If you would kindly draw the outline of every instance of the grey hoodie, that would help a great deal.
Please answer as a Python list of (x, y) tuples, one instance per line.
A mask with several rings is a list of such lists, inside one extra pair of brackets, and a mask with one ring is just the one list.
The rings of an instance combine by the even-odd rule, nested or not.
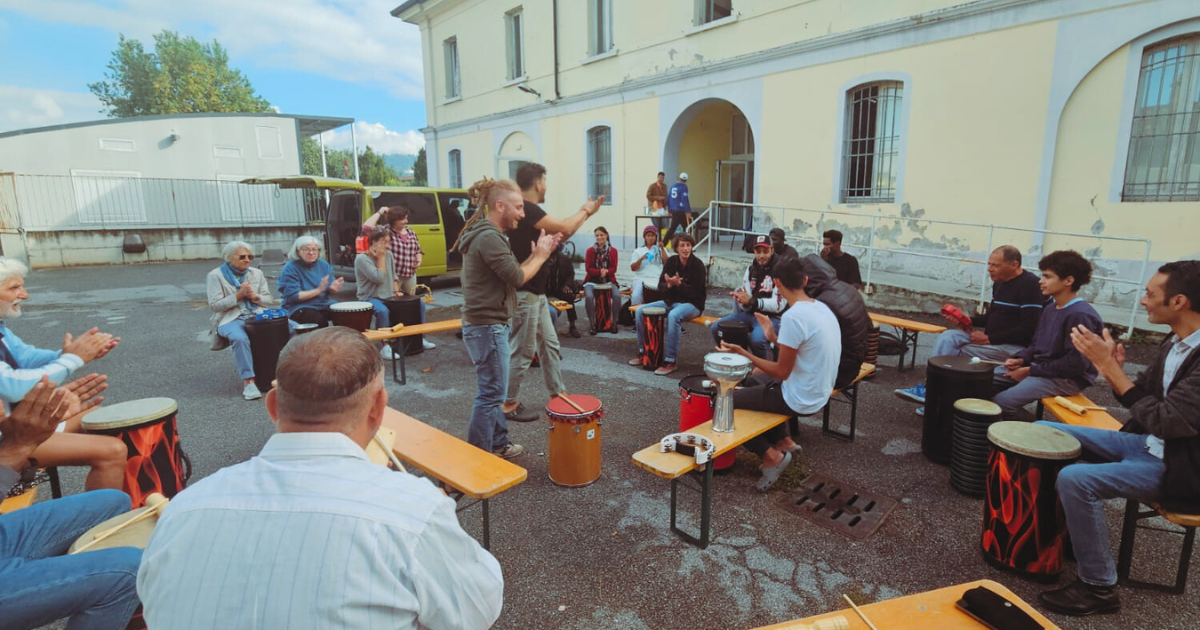
[(462, 233), (459, 248), (463, 256), (461, 279), (464, 301), (462, 309), (465, 322), (472, 325), (508, 324), (514, 313), (516, 299), (515, 290), (522, 282), (522, 272), (506, 236), (490, 221), (481, 219)]

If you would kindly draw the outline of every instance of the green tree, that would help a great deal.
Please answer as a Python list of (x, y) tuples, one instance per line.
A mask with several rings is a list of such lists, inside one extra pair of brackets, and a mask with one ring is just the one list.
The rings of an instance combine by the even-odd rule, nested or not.
[(210, 44), (200, 42), (191, 36), (181, 38), (177, 32), (165, 30), (154, 36), (155, 50), (148, 53), (141, 42), (121, 35), (107, 67), (106, 80), (90, 84), (89, 88), (105, 106), (104, 113), (110, 117), (215, 112), (272, 112), (270, 103), (255, 93), (248, 79), (239, 71), (228, 66), (228, 56), (224, 48), (215, 40)]
[(392, 186), (400, 185), (400, 174), (386, 164), (382, 156), (374, 152), (368, 145), (358, 159), (360, 178), (361, 183), (368, 186), (379, 186), (383, 185)]
[(321, 157), (321, 147), (318, 141), (311, 137), (302, 137), (300, 140), (301, 158), (301, 174), (323, 176)]
[(414, 180), (413, 185), (420, 187), (428, 185), (427, 179), (428, 179), (427, 171), (426, 152), (423, 146), (419, 151), (415, 162), (413, 166), (414, 176)]

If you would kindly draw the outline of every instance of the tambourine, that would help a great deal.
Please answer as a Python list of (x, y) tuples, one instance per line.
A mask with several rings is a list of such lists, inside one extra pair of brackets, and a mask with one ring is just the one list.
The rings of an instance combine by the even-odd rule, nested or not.
[(946, 304), (941, 309), (941, 314), (955, 321), (963, 330), (970, 331), (973, 326), (971, 319), (959, 308), (950, 304)]
[(660, 442), (660, 452), (678, 452), (682, 454), (693, 454), (697, 465), (701, 465), (709, 462), (715, 452), (715, 445), (709, 438), (693, 433), (674, 433), (663, 438)]
[(426, 303), (432, 303), (434, 300), (432, 289), (427, 285), (419, 284), (414, 287), (413, 295), (421, 298)]

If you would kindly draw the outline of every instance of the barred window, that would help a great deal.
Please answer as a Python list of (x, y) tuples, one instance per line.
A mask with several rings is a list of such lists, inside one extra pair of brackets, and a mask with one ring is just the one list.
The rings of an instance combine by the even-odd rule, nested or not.
[(457, 42), (456, 38), (451, 38), (444, 41), (445, 85), (445, 95), (446, 99), (456, 98), (461, 96), (460, 74)]
[(462, 174), (461, 151), (457, 149), (449, 151), (448, 158), (448, 162), (449, 188), (462, 188)]
[(1200, 77), (1200, 34), (1191, 34), (1146, 48), (1142, 59), (1122, 195), (1124, 201), (1200, 201)]
[(899, 115), (901, 110), (903, 82), (879, 82), (855, 87), (847, 93), (845, 134), (843, 154), (842, 193), (842, 202), (894, 202), (896, 195), (900, 137)]
[(591, 129), (587, 132), (587, 195), (595, 197), (603, 195), (605, 199), (604, 204), (609, 206), (612, 202), (612, 168), (611, 145), (611, 129), (606, 126), (599, 126)]

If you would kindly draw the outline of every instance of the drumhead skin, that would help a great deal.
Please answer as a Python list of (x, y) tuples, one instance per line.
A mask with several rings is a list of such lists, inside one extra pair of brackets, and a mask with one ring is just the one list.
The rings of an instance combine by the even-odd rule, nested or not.
[(710, 365), (722, 369), (730, 369), (735, 370), (748, 368), (752, 363), (749, 358), (736, 354), (724, 352), (713, 352), (705, 355), (704, 362), (707, 370)]
[(147, 422), (157, 420), (175, 413), (178, 409), (176, 401), (170, 398), (158, 397), (125, 402), (99, 408), (82, 419), (82, 427), (86, 430), (104, 430), (134, 426)]
[(711, 384), (707, 387), (703, 386), (704, 381), (709, 381), (707, 375), (693, 375), (683, 378), (679, 383), (680, 389), (692, 394), (697, 395), (712, 396), (716, 394), (716, 386)]
[(998, 405), (991, 401), (972, 398), (964, 398), (956, 401), (954, 404), (955, 409), (962, 412), (978, 415), (991, 416), (997, 416), (1001, 415), (1002, 411)]
[(330, 306), (331, 311), (350, 311), (373, 310), (374, 308), (372, 304), (368, 302), (354, 301), (350, 302), (345, 302), (335, 303)]
[(662, 307), (643, 307), (642, 311), (646, 316), (665, 315), (666, 313), (666, 309)]
[(593, 288), (594, 290), (609, 291), (613, 288), (611, 283), (601, 283), (599, 284), (595, 284)]
[(586, 411), (581, 413), (576, 408), (566, 401), (558, 397), (551, 399), (546, 407), (546, 411), (551, 420), (587, 419), (602, 408), (602, 402), (594, 396), (579, 394), (570, 394), (569, 398)]
[(1059, 460), (1074, 459), (1081, 454), (1081, 445), (1077, 439), (1055, 428), (1018, 421), (1003, 421), (991, 425), (988, 430), (988, 438), (995, 445), (1009, 451), (1019, 454), (1047, 460)]
[(938, 356), (929, 358), (928, 363), (929, 368), (938, 368), (952, 372), (981, 373), (983, 372), (990, 373), (994, 372), (996, 366), (989, 364), (971, 362), (972, 357), (964, 356)]
[[(103, 540), (88, 548), (84, 553), (104, 549), (118, 547), (130, 547), (145, 548), (158, 520), (159, 515), (152, 515), (107, 537)], [(71, 545), (67, 553), (75, 553), (77, 549), (93, 541), (95, 537), (119, 525), (136, 517), (146, 511), (149, 507), (142, 507), (116, 516), (106, 520), (88, 530)]]

